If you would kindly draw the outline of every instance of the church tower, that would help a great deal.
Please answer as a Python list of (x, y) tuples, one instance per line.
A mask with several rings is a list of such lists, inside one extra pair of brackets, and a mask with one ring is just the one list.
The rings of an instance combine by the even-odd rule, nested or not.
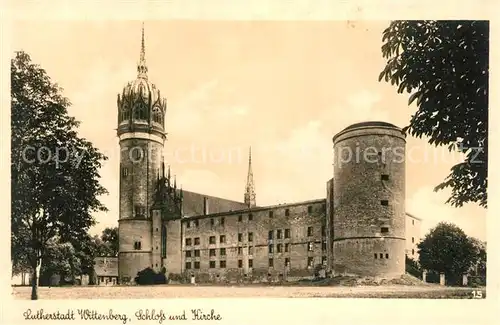
[(143, 24), (139, 61), (137, 65), (137, 75), (135, 80), (127, 84), (117, 99), (118, 114), (117, 119), (117, 135), (119, 139), (120, 150), (119, 193), (119, 282), (124, 283), (132, 281), (139, 271), (152, 266), (152, 250), (153, 252), (151, 210), (154, 200), (160, 171), (163, 161), (162, 153), (166, 136), (164, 126), (166, 110), (166, 99), (162, 97), (159, 90), (148, 80), (148, 69), (146, 64), (144, 30)]
[(255, 186), (254, 184), (251, 160), (252, 159), (251, 152), (251, 148), (250, 146), (249, 153), (249, 162), (247, 180), (246, 189), (244, 197), (244, 203), (248, 205), (249, 209), (256, 206), (256, 201)]

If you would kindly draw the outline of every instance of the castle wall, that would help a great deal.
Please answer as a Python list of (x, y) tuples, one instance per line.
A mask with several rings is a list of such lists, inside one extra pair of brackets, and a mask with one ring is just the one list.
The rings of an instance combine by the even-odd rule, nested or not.
[(177, 219), (173, 220), (164, 221), (166, 228), (167, 234), (166, 257), (163, 261), (167, 271), (167, 275), (171, 273), (174, 274), (181, 274), (183, 267), (182, 244), (182, 237), (181, 220)]
[(407, 213), (406, 228), (406, 255), (410, 258), (418, 261), (419, 257), (417, 244), (421, 241), (421, 220)]
[[(334, 237), (334, 272), (339, 273), (349, 273), (374, 276), (385, 276), (405, 273), (404, 257), (405, 251), (405, 163), (404, 159), (405, 139), (399, 128), (373, 124), (348, 128), (334, 137), (334, 221), (333, 225)], [(380, 255), (374, 256), (383, 252), (382, 260), (387, 259), (387, 261), (380, 261)]]
[[(294, 204), (244, 210), (183, 219), (182, 225), (184, 235), (182, 241), (183, 273), (189, 276), (193, 275), (200, 281), (230, 281), (275, 280), (282, 279), (288, 276), (308, 276), (313, 274), (315, 266), (324, 262), (327, 254), (323, 243), (326, 239), (324, 234), (325, 220), (325, 199)], [(290, 231), (289, 238), (285, 238), (286, 228)], [(210, 244), (210, 237), (215, 237), (215, 244)], [(269, 240), (269, 231), (273, 232), (273, 239)], [(221, 249), (225, 249), (225, 255), (221, 255)], [(225, 266), (221, 267), (220, 261), (225, 262)], [(289, 267), (285, 266), (285, 261), (289, 261)], [(308, 235), (308, 227), (311, 227), (311, 233)], [(225, 236), (224, 242), (221, 242), (221, 236)], [(199, 269), (194, 265), (199, 261)], [(192, 257), (186, 257), (186, 251)], [(268, 247), (272, 246), (272, 254)], [(210, 255), (212, 249), (215, 256)], [(288, 209), (289, 216), (284, 211)], [(307, 249), (312, 244), (312, 250)], [(252, 237), (251, 242), (249, 236), (250, 232)], [(272, 266), (269, 265), (272, 258)], [(210, 265), (211, 260), (214, 264)]]
[(163, 266), (161, 254), (161, 230), (162, 225), (161, 212), (160, 210), (152, 210), (152, 237), (151, 235), (152, 242), (152, 264), (151, 262), (153, 268), (156, 272), (160, 272)]
[[(119, 273), (119, 278), (121, 283), (125, 283), (134, 279), (139, 271), (152, 266), (151, 253), (151, 220), (127, 219), (119, 220), (119, 253), (118, 257)], [(140, 249), (136, 248), (135, 242), (140, 242)]]

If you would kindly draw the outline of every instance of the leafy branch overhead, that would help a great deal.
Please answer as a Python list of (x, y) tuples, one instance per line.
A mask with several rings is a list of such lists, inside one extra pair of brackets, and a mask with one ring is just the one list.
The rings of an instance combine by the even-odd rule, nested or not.
[(416, 137), (429, 137), (429, 143), (437, 146), (446, 145), (450, 151), (457, 150), (464, 154), (464, 161), (452, 167), (451, 172), (447, 178), (435, 188), (436, 191), (446, 188), (451, 188), (452, 192), (447, 202), (458, 207), (466, 203), (475, 202), (487, 208), (488, 126), (489, 31), (489, 23), (485, 21), (393, 21), (383, 33), (382, 55), (388, 62), (379, 77), (379, 81), (384, 80), (398, 87), (398, 93), (409, 93), (409, 105), (416, 104), (417, 110), (404, 131)]

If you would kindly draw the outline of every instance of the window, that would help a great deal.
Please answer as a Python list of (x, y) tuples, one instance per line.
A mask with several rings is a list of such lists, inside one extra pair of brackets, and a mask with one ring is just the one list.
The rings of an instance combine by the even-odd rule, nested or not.
[(192, 239), (190, 238), (186, 238), (185, 241), (185, 245), (187, 246), (191, 246), (192, 244)]
[(291, 238), (290, 237), (290, 229), (285, 229), (285, 237), (284, 235), (285, 239)]
[(215, 244), (216, 243), (215, 236), (210, 236), (209, 239), (209, 244)]
[(250, 232), (248, 234), (248, 241), (251, 242), (253, 241), (253, 234), (254, 233)]
[(414, 237), (412, 237), (412, 243), (414, 243)]
[(281, 229), (277, 230), (277, 231), (276, 235), (277, 239), (282, 239), (282, 230)]
[(243, 261), (242, 260), (238, 260), (238, 268), (242, 268), (243, 266)]
[(242, 233), (238, 233), (238, 242), (242, 242), (243, 240), (243, 234)]
[(374, 259), (377, 259), (377, 253), (374, 253)]
[(326, 241), (323, 241), (322, 244), (322, 250), (325, 251), (327, 250), (327, 245)]
[(248, 220), (251, 221), (253, 220), (253, 214), (251, 213), (249, 213)]
[(274, 250), (274, 246), (272, 245), (268, 245), (268, 253), (271, 254), (272, 254)]
[(308, 244), (308, 251), (313, 251), (314, 247), (314, 243), (310, 242)]
[(414, 225), (414, 220), (412, 220), (412, 225)]
[(134, 249), (137, 250), (141, 250), (141, 243), (140, 241), (136, 241), (135, 243), (134, 241)]
[(381, 176), (381, 180), (384, 181), (388, 181), (389, 179), (389, 175), (387, 174), (382, 174)]
[(271, 258), (269, 258), (269, 262), (268, 263), (269, 267), (273, 267), (274, 265), (274, 260)]
[(381, 227), (381, 233), (388, 233), (389, 232), (389, 228), (387, 227)]
[(194, 250), (194, 256), (196, 257), (200, 257), (200, 250)]
[(277, 244), (277, 253), (282, 253), (283, 246), (281, 245), (283, 244)]
[(211, 220), (210, 218), (211, 226), (214, 226), (215, 222), (213, 218)]
[(288, 267), (290, 266), (290, 258), (285, 258), (285, 266)]
[(220, 248), (220, 254), (221, 256), (225, 256), (226, 254), (226, 249), (224, 248)]
[(196, 269), (200, 269), (200, 262), (199, 261), (195, 261), (194, 264), (194, 268)]
[(124, 177), (124, 178), (128, 176), (128, 169), (127, 167), (123, 167), (122, 170), (122, 177)]
[(213, 257), (216, 256), (216, 250), (214, 249), (209, 249), (209, 256)]
[(220, 221), (220, 225), (223, 226), (225, 225), (225, 218), (223, 217), (221, 217)]
[(195, 227), (199, 227), (199, 220), (194, 220), (194, 223)]
[(322, 259), (322, 264), (325, 265), (327, 264), (327, 260), (326, 256), (323, 256)]
[(312, 206), (308, 206), (307, 211), (308, 209), (308, 213), (312, 213)]
[(209, 268), (215, 268), (216, 266), (216, 262), (214, 261), (210, 261), (209, 264)]
[(308, 267), (313, 267), (314, 263), (314, 258), (312, 257), (308, 257)]
[(384, 206), (388, 206), (389, 205), (388, 200), (381, 200), (381, 205)]
[(186, 228), (190, 228), (191, 224), (191, 222), (189, 221), (187, 221), (186, 226)]
[(220, 235), (220, 243), (225, 243), (226, 242), (226, 238), (225, 235)]
[(324, 226), (322, 226), (321, 229), (322, 236), (325, 237), (326, 235), (326, 227)]
[(312, 236), (313, 234), (313, 227), (308, 227), (307, 230), (307, 236)]
[(242, 216), (241, 213), (238, 217), (238, 222), (242, 222)]
[(389, 255), (387, 252), (385, 255), (386, 260), (387, 259), (389, 259)]
[(136, 205), (135, 208), (135, 216), (139, 218), (141, 218), (145, 217), (146, 211), (144, 207), (139, 205)]
[(248, 253), (249, 255), (253, 255), (253, 246), (249, 246), (248, 249)]
[(189, 249), (188, 251), (185, 252), (185, 256), (186, 258), (190, 258), (192, 253)]
[(273, 218), (273, 211), (269, 211), (269, 218)]
[(250, 268), (254, 267), (253, 266), (253, 259), (249, 259), (248, 262), (249, 269)]
[(271, 229), (268, 233), (268, 239), (271, 240), (273, 239), (273, 232)]
[(220, 268), (226, 268), (226, 262), (227, 261), (224, 260), (220, 261)]
[(158, 248), (160, 247), (156, 246), (156, 250), (160, 249)]
[(285, 216), (289, 216), (289, 209), (285, 209)]
[(383, 259), (383, 254), (381, 252), (379, 255), (380, 259)]
[(238, 247), (238, 255), (242, 255), (243, 253), (243, 248), (242, 247)]
[(289, 245), (287, 242), (285, 245), (285, 252), (289, 252)]
[(200, 245), (200, 239), (201, 238), (198, 237), (194, 238), (194, 245)]
[(159, 230), (159, 228), (156, 228), (157, 233)]
[(186, 262), (185, 265), (186, 270), (187, 269), (191, 269), (191, 262)]
[(414, 255), (414, 249), (412, 249), (412, 255)]

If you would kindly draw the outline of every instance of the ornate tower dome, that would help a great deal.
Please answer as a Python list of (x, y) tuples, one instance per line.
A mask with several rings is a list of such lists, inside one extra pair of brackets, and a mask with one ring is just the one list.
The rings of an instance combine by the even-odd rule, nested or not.
[(140, 59), (137, 68), (137, 78), (133, 81), (128, 83), (123, 89), (122, 93), (118, 95), (117, 103), (118, 109), (118, 135), (125, 132), (136, 131), (143, 131), (144, 126), (148, 126), (162, 133), (164, 130), (164, 119), (166, 111), (166, 99), (161, 97), (159, 89), (152, 83), (148, 79), (148, 70), (145, 57), (144, 26), (142, 28), (142, 35), (140, 55)]

